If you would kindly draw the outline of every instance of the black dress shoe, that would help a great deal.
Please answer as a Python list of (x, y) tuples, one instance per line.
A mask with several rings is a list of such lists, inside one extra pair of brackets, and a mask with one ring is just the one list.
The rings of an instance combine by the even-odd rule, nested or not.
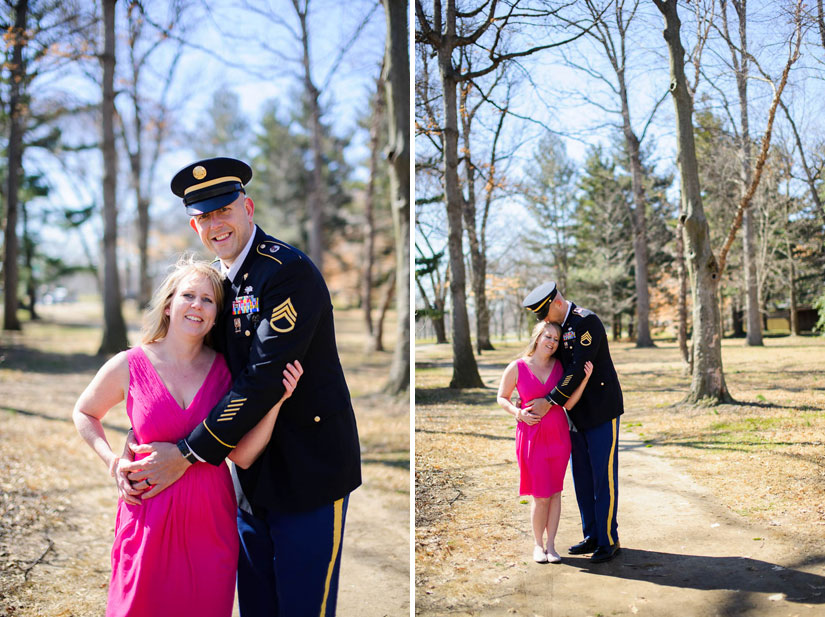
[(589, 560), (593, 563), (598, 563), (608, 561), (617, 555), (620, 551), (620, 544), (617, 540), (616, 544), (605, 546), (599, 546)]
[(596, 538), (587, 537), (582, 541), (568, 548), (568, 554), (575, 555), (579, 555), (593, 552), (598, 547)]

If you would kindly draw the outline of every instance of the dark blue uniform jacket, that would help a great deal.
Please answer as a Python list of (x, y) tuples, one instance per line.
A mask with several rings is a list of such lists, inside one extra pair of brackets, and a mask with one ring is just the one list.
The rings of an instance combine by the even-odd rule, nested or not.
[(218, 465), (283, 395), (282, 372), (288, 362), (299, 360), (305, 370), (292, 396), (283, 404), (268, 446), (250, 469), (236, 469), (245, 496), (252, 506), (279, 511), (307, 511), (342, 498), (361, 484), (360, 451), (355, 417), (336, 346), (331, 299), (323, 276), (309, 258), (297, 249), (266, 235), (256, 226), (254, 242), (234, 281), (225, 281), (224, 305), (216, 327), (216, 346), (225, 356), (233, 378), (232, 388), (188, 438), (191, 449), (211, 463)]
[(571, 310), (561, 328), (562, 334), (559, 352), (565, 373), (547, 397), (557, 404), (564, 406), (584, 378), (584, 363), (590, 360), (594, 366), (593, 372), (579, 402), (569, 413), (570, 418), (577, 429), (584, 430), (592, 428), (617, 417), (623, 413), (623, 398), (618, 378), (610, 355), (606, 333), (603, 324), (596, 314), (589, 310), (577, 307), (571, 302)]

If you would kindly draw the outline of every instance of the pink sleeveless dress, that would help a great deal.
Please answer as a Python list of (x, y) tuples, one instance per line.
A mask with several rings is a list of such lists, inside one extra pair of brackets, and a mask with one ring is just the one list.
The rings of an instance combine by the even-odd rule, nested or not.
[[(218, 466), (197, 462), (173, 485), (136, 507), (119, 500), (115, 526), (115, 538), (111, 554), (112, 571), (106, 617), (156, 617), (160, 615), (196, 615), (200, 617), (228, 617), (232, 614), (238, 553), (235, 494), (226, 462)], [(169, 392), (143, 350), (137, 346), (127, 352), (130, 378), (126, 406), (138, 443), (157, 441), (176, 443), (201, 422), (230, 386), (231, 378), (222, 354), (217, 355), (203, 384), (188, 408), (182, 409)]]
[[(554, 404), (538, 424), (530, 425), (518, 421), (516, 429), (516, 451), (520, 472), (520, 481), (519, 494), (543, 498), (547, 498), (562, 490), (564, 477), (571, 451), (571, 444), (567, 420), (563, 410), (560, 406)], [(517, 360), (518, 374), (516, 387), (520, 397), (522, 408), (526, 407), (529, 401), (543, 397), (551, 391), (563, 374), (561, 362), (556, 362), (546, 382), (542, 383), (532, 372), (524, 360)]]

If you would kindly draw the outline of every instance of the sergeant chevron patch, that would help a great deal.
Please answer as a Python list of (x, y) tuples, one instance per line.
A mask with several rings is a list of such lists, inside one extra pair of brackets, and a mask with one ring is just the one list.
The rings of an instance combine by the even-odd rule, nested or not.
[(272, 329), (277, 332), (282, 333), (290, 332), (294, 327), (297, 320), (297, 312), (291, 302), (290, 297), (288, 299), (273, 309), (272, 315), (269, 322)]
[(586, 331), (581, 337), (580, 341), (582, 346), (589, 346), (592, 342), (592, 337), (589, 332), (590, 331)]

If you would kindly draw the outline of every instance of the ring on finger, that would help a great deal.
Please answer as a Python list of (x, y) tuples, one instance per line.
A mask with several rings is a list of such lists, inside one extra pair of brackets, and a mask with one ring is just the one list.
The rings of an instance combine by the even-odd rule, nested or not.
[(149, 481), (148, 477), (144, 479), (145, 484), (146, 482), (147, 488), (150, 488), (154, 485)]

